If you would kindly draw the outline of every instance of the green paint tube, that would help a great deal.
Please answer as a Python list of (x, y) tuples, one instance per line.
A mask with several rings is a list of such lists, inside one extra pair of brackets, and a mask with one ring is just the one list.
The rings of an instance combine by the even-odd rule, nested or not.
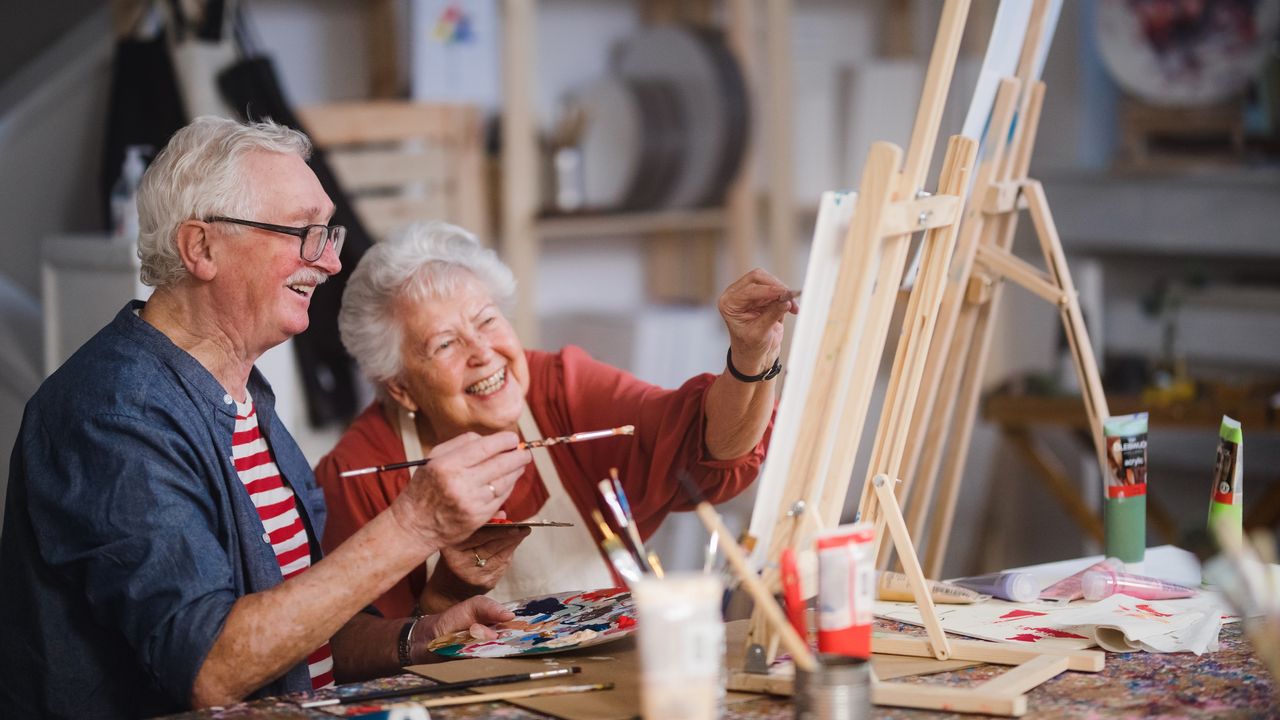
[(1130, 415), (1109, 417), (1103, 425), (1106, 446), (1107, 470), (1104, 505), (1105, 553), (1108, 557), (1115, 557), (1126, 563), (1138, 563), (1144, 560), (1146, 539), (1147, 446), (1148, 414), (1144, 412)]
[(1227, 522), (1227, 528), (1239, 541), (1242, 536), (1243, 512), (1242, 506), (1243, 440), (1241, 422), (1224, 415), (1221, 423), (1208, 518), (1208, 528), (1211, 534), (1215, 532), (1213, 526)]

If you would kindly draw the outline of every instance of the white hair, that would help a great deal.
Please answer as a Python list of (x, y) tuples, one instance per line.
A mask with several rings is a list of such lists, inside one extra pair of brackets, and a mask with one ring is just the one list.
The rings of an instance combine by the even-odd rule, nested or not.
[(368, 379), (383, 392), (387, 383), (400, 377), (403, 370), (402, 355), (403, 328), (395, 305), (403, 299), (421, 303), (448, 296), (463, 282), (472, 278), (479, 281), (496, 303), (507, 310), (515, 291), (515, 276), (492, 250), (482, 247), (472, 233), (448, 223), (434, 221), (408, 225), (366, 251), (347, 281), (338, 318), (338, 324), (343, 345), (356, 360)]
[[(259, 209), (240, 161), (254, 151), (297, 155), (305, 160), (311, 155), (311, 142), (304, 134), (268, 120), (246, 124), (220, 117), (202, 116), (176, 132), (143, 175), (137, 194), (139, 221), (138, 254), (141, 261), (141, 282), (158, 287), (172, 285), (185, 277), (187, 272), (178, 251), (176, 240), (178, 228), (186, 221), (216, 215), (252, 219)], [(229, 226), (228, 232), (241, 231)]]

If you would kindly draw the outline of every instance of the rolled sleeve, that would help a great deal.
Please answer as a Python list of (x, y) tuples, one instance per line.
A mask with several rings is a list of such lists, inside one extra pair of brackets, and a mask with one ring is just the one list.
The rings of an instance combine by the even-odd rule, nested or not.
[(83, 585), (94, 621), (118, 631), (160, 688), (179, 702), (187, 702), (197, 674), (237, 598), (232, 562), (235, 539), (221, 529), (227, 526), (224, 516), (232, 511), (223, 494), (202, 478), (218, 477), (192, 449), (202, 444), (175, 428), (201, 426), (171, 418), (146, 418), (104, 413), (56, 430), (42, 425), (24, 446), (27, 467), (42, 469), (28, 478), (30, 516), (41, 556), (51, 567)]

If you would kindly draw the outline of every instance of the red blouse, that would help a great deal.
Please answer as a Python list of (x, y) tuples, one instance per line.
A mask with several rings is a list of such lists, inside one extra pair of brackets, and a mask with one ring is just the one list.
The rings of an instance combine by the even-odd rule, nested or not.
[[(589, 511), (598, 507), (595, 484), (617, 468), (642, 537), (649, 538), (669, 512), (693, 509), (677, 482), (677, 471), (686, 469), (711, 503), (726, 501), (744, 490), (757, 476), (772, 429), (772, 418), (760, 442), (748, 453), (730, 460), (711, 459), (705, 445), (705, 396), (716, 376), (706, 373), (691, 378), (678, 389), (669, 390), (645, 383), (628, 373), (593, 359), (582, 349), (570, 345), (557, 353), (526, 350), (531, 381), (526, 400), (544, 436), (549, 437), (632, 424), (637, 434), (547, 448), (567, 491), (593, 536), (599, 536)], [(341, 479), (341, 471), (406, 460), (399, 434), (387, 421), (380, 405), (375, 401), (353, 423), (334, 448), (314, 469), (329, 510), (322, 545), (331, 551), (389, 505), (409, 481), (410, 471), (406, 470)], [(532, 462), (503, 506), (510, 520), (533, 518), (549, 496)], [(425, 584), (425, 567), (418, 567), (374, 604), (388, 617), (409, 616)]]

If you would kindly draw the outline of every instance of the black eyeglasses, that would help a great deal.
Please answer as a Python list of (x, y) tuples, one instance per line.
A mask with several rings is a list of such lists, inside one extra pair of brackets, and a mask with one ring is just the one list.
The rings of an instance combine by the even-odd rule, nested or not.
[(300, 227), (292, 227), (220, 216), (206, 218), (205, 222), (226, 222), (289, 235), (300, 238), (300, 257), (307, 262), (315, 262), (321, 257), (327, 244), (331, 243), (336, 254), (340, 255), (347, 229), (341, 225), (328, 226), (320, 224), (313, 224)]

